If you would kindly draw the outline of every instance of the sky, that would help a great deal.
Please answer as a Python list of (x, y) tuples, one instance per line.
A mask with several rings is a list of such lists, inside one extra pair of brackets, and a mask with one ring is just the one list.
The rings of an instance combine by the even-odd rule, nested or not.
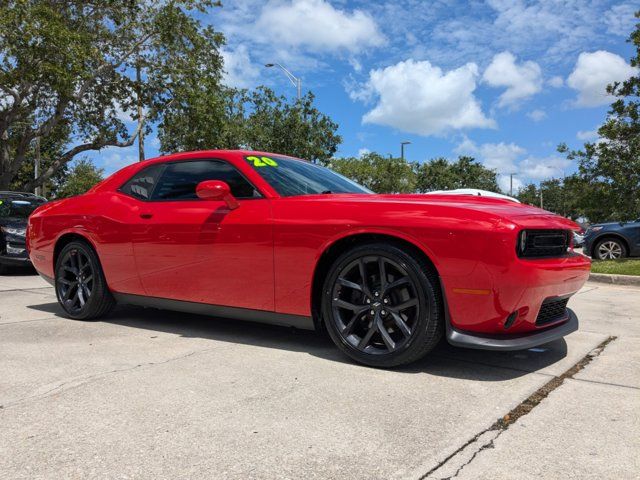
[[(597, 128), (603, 121), (612, 99), (606, 95), (606, 85), (637, 73), (628, 63), (635, 50), (626, 41), (635, 24), (633, 12), (640, 9), (640, 1), (575, 0), (494, 0), (480, 1), (434, 0), (226, 0), (222, 8), (214, 8), (199, 19), (226, 35), (227, 43), (223, 51), (227, 85), (245, 88), (266, 85), (295, 100), (295, 88), (278, 68), (265, 68), (263, 64), (279, 62), (301, 79), (303, 93), (311, 89), (316, 96), (316, 106), (340, 125), (339, 132), (343, 139), (336, 156), (358, 156), (368, 151), (400, 156), (400, 141), (410, 141), (404, 150), (407, 160), (423, 162), (436, 157), (454, 159), (459, 155), (469, 155), (498, 172), (501, 189), (509, 190), (509, 174), (514, 174), (514, 187), (575, 172), (577, 166), (555, 151), (561, 141), (576, 149), (586, 141), (597, 141)], [(138, 159), (136, 148), (107, 148), (91, 157), (108, 174)], [(157, 156), (159, 144), (154, 132), (146, 139), (146, 157)]]

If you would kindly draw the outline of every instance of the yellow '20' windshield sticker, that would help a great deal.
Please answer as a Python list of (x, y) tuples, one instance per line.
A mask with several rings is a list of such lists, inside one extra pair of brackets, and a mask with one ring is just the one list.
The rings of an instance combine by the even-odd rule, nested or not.
[(247, 161), (252, 162), (254, 167), (264, 167), (266, 166), (277, 167), (278, 163), (273, 159), (268, 157), (262, 156), (261, 157), (255, 156), (249, 156), (245, 158)]

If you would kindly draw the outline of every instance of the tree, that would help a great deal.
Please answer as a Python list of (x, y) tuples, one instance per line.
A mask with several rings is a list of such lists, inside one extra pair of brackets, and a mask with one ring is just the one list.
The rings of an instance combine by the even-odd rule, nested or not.
[[(565, 144), (561, 144), (558, 149), (561, 153), (565, 153), (570, 160), (577, 160), (579, 176), (585, 189), (580, 194), (582, 208), (587, 218), (592, 222), (611, 220), (632, 220), (640, 218), (640, 101), (640, 75), (636, 75), (624, 82), (617, 82), (607, 87), (607, 92), (619, 98), (611, 106), (604, 124), (598, 130), (600, 141), (593, 143), (585, 143), (582, 150), (569, 150)], [(636, 47), (636, 56), (631, 59), (631, 66), (640, 67), (640, 22), (628, 40)], [(640, 19), (640, 11), (635, 15)]]
[[(24, 164), (36, 138), (44, 142), (58, 128), (68, 128), (71, 139), (65, 150), (39, 177), (24, 186), (29, 189), (41, 184), (79, 153), (111, 146), (130, 146), (143, 129), (145, 116), (150, 120), (158, 120), (163, 110), (180, 93), (179, 84), (209, 78), (218, 81), (222, 71), (222, 60), (219, 50), (224, 38), (210, 27), (202, 27), (190, 11), (203, 11), (219, 3), (212, 0), (178, 0), (155, 2), (140, 0), (99, 1), (95, 0), (11, 0), (0, 3), (0, 152), (0, 190), (10, 185)], [(138, 127), (131, 134), (122, 120), (122, 113), (132, 111)]]
[(56, 198), (63, 198), (83, 194), (98, 183), (103, 179), (104, 170), (95, 166), (91, 161), (85, 158), (80, 158), (74, 162), (69, 172), (58, 186)]
[[(31, 146), (25, 154), (25, 160), (13, 179), (9, 189), (16, 191), (27, 191), (27, 186), (35, 177), (36, 150), (39, 146), (40, 165), (40, 172), (47, 170), (64, 152), (69, 141), (69, 131), (63, 126), (59, 126), (49, 135), (45, 138), (42, 138), (38, 147), (35, 142)], [(48, 196), (56, 196), (57, 187), (67, 174), (67, 165), (62, 165), (43, 185), (43, 195)]]
[(393, 158), (385, 157), (377, 153), (372, 152), (363, 155), (359, 158), (352, 157), (342, 158), (334, 158), (325, 163), (328, 167), (377, 193), (409, 193), (415, 191), (415, 172), (412, 164), (401, 158)]
[(522, 203), (534, 206), (540, 206), (540, 191), (538, 187), (533, 183), (529, 183), (521, 188), (517, 193), (516, 198)]
[(248, 148), (281, 153), (306, 159), (323, 161), (332, 157), (341, 141), (341, 137), (337, 133), (338, 126), (314, 106), (314, 97), (311, 92), (294, 104), (289, 103), (284, 96), (278, 96), (271, 90), (265, 87), (259, 87), (253, 91), (217, 87), (205, 81), (179, 85), (180, 101), (172, 102), (165, 111), (158, 133), (162, 152), (219, 148), (224, 149)]
[(310, 160), (324, 161), (332, 157), (342, 139), (337, 133), (338, 125), (327, 116), (318, 111), (314, 104), (314, 95), (310, 92), (304, 97), (293, 105), (289, 104), (283, 96), (277, 96), (268, 88), (260, 87), (246, 97), (249, 113), (246, 120), (244, 143), (252, 148), (261, 150), (279, 152)]
[(532, 184), (525, 185), (518, 193), (516, 197), (520, 202), (543, 208), (546, 210), (575, 220), (585, 216), (585, 212), (581, 205), (585, 203), (583, 198), (584, 194), (588, 191), (588, 187), (578, 175), (574, 175), (559, 179), (550, 179), (540, 182), (539, 186)]
[(460, 156), (456, 162), (450, 162), (446, 159), (442, 158), (437, 158), (421, 164), (417, 166), (417, 188), (419, 192), (427, 192), (437, 190), (449, 190), (463, 188), (473, 188), (498, 192), (499, 188), (497, 182), (496, 172), (485, 167), (481, 164), (476, 162), (474, 158), (465, 156)]

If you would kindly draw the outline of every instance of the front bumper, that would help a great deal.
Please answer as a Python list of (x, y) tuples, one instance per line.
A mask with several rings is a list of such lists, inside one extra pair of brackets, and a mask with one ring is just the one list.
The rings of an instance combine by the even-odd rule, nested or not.
[(591, 256), (592, 254), (593, 242), (593, 238), (589, 237), (589, 238), (585, 237), (583, 241), (582, 250), (583, 248), (583, 254), (587, 256)]
[(27, 266), (32, 264), (29, 258), (25, 253), (23, 256), (22, 254), (16, 255), (12, 255), (0, 254), (0, 264), (10, 266)]
[(505, 351), (522, 350), (542, 345), (561, 338), (577, 330), (579, 325), (578, 318), (571, 309), (567, 309), (568, 318), (564, 323), (541, 330), (529, 333), (508, 335), (486, 335), (478, 333), (462, 331), (452, 327), (448, 321), (446, 335), (448, 341), (452, 346), (476, 349), (491, 350), (501, 350)]

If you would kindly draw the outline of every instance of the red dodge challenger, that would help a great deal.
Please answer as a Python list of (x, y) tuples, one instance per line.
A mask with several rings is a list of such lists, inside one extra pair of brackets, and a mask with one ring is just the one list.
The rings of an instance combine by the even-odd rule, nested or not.
[(590, 259), (572, 251), (572, 231), (580, 228), (571, 221), (530, 206), (496, 198), (443, 195), (378, 195), (330, 170), (302, 160), (264, 152), (210, 150), (165, 156), (124, 167), (83, 195), (42, 205), (30, 216), (27, 234), (30, 257), (39, 274), (55, 286), (58, 301), (68, 316), (75, 319), (96, 319), (106, 314), (118, 302), (327, 331), (337, 346), (356, 361), (372, 366), (391, 367), (415, 361), (430, 351), (443, 336), (454, 346), (500, 350), (526, 349), (564, 336), (578, 329), (578, 320), (566, 304), (589, 277)]

